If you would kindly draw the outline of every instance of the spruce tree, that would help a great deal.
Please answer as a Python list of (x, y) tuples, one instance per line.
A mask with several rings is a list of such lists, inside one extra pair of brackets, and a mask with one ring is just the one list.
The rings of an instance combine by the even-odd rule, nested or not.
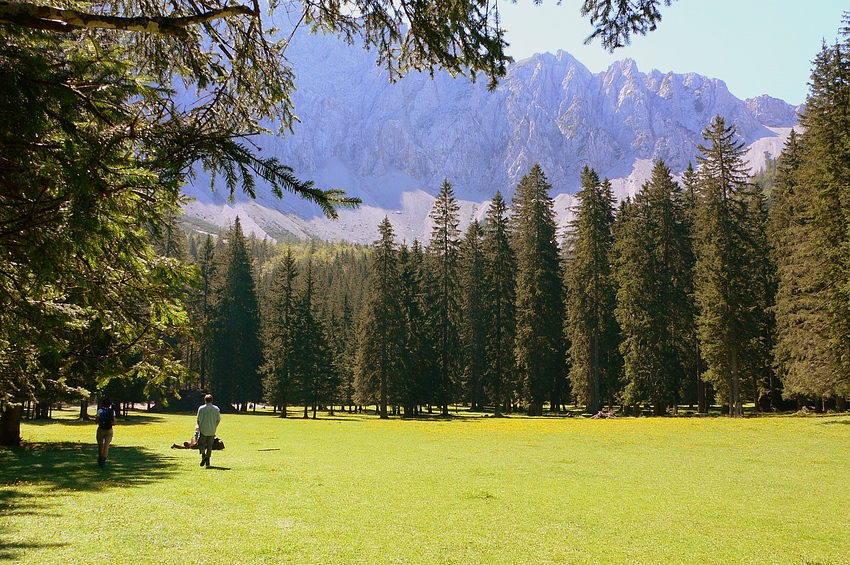
[(663, 415), (667, 407), (679, 404), (691, 361), (691, 346), (695, 333), (692, 288), (693, 257), (684, 192), (672, 178), (670, 170), (660, 159), (653, 169), (651, 178), (642, 187), (634, 201), (621, 207), (617, 219), (615, 250), (616, 262), (616, 278), (618, 283), (616, 317), (623, 335), (620, 348), (623, 355), (625, 380), (624, 404), (632, 405), (651, 401), (656, 415)]
[(247, 402), (256, 402), (262, 398), (262, 382), (259, 370), (263, 362), (260, 338), (260, 325), (257, 295), (247, 243), (238, 216), (226, 237), (227, 241), (221, 259), (215, 292), (215, 306), (211, 324), (212, 334), (210, 387), (222, 406), (234, 405), (241, 410), (247, 410)]
[(198, 329), (196, 336), (199, 350), (198, 369), (201, 390), (206, 390), (207, 386), (210, 361), (210, 351), (211, 335), (210, 324), (214, 299), (213, 293), (216, 267), (215, 256), (216, 245), (211, 235), (207, 235), (199, 251), (197, 262), (200, 273), (199, 287), (195, 298), (193, 311), (194, 315), (193, 322)]
[(485, 264), (483, 249), (483, 228), (477, 220), (473, 220), (468, 226), (460, 247), (461, 296), (462, 300), (462, 324), (461, 333), (463, 352), (463, 373), (464, 399), (470, 403), (472, 410), (482, 410), (485, 402), (483, 379), (485, 370), (486, 323), (484, 306)]
[(460, 338), (461, 308), (459, 261), (459, 208), (451, 184), (444, 180), (430, 215), (433, 225), (430, 241), (426, 249), (427, 321), (429, 338), (434, 349), (434, 359), (431, 383), (431, 402), (441, 407), (441, 415), (448, 416), (448, 404), (452, 402), (460, 366), (461, 352)]
[(703, 154), (698, 157), (697, 187), (699, 200), (696, 216), (695, 235), (696, 267), (695, 297), (699, 309), (698, 330), (702, 352), (708, 365), (705, 376), (726, 399), (731, 416), (742, 416), (742, 363), (750, 347), (759, 337), (759, 326), (755, 311), (758, 304), (750, 286), (755, 262), (753, 244), (749, 230), (748, 171), (743, 161), (744, 143), (738, 140), (733, 127), (727, 126), (723, 117), (717, 116), (702, 134), (708, 145), (698, 147)]
[(327, 339), (327, 332), (324, 319), (320, 316), (321, 304), (317, 297), (316, 282), (313, 273), (311, 261), (308, 259), (299, 293), (296, 299), (295, 319), (293, 327), (292, 346), (292, 391), (294, 399), (302, 403), (304, 408), (303, 418), (309, 418), (308, 412), (312, 410), (312, 418), (316, 418), (319, 405), (328, 402), (334, 395), (333, 382), (329, 379), (333, 362)]
[[(702, 378), (706, 365), (702, 356), (698, 333), (693, 333), (690, 346), (690, 353), (691, 364), (689, 368), (689, 384), (688, 388), (691, 403), (696, 398), (698, 412), (707, 415), (710, 401), (714, 394), (712, 385)], [(699, 201), (698, 190), (698, 175), (690, 161), (682, 176), (682, 183), (684, 191), (685, 214), (687, 219), (688, 231), (691, 235), (692, 250), (695, 254), (694, 245), (696, 215)], [(690, 300), (696, 309), (695, 291), (694, 286)], [(696, 271), (691, 273), (692, 278)]]
[(268, 310), (264, 322), (265, 364), (263, 368), (265, 374), (264, 387), (266, 401), (281, 409), (280, 417), (286, 417), (293, 369), (293, 342), (296, 302), (296, 291), (295, 282), (299, 274), (291, 248), (287, 248), (277, 265), (273, 268)]
[(515, 364), (514, 349), (516, 330), (516, 263), (510, 241), (510, 229), (508, 221), (506, 204), (501, 193), (497, 191), (490, 205), (485, 219), (483, 240), (484, 268), (484, 284), (483, 307), (485, 319), (485, 368), (484, 377), (485, 387), (494, 406), (495, 417), (501, 416), (502, 405), (512, 397), (515, 386)]
[(595, 171), (586, 166), (581, 173), (581, 189), (577, 196), (579, 204), (570, 227), (565, 280), (568, 318), (566, 332), (570, 341), (569, 357), (571, 382), (578, 402), (583, 402), (590, 413), (601, 411), (603, 400), (607, 398), (610, 405), (619, 389), (618, 381), (620, 364), (618, 328), (614, 315), (616, 294), (612, 271), (613, 225), (614, 221), (613, 196), (610, 184), (607, 180), (601, 181)]
[(517, 264), (516, 285), (516, 324), (515, 355), (519, 379), (529, 415), (541, 415), (544, 403), (548, 400), (553, 410), (566, 401), (565, 368), (563, 337), (563, 300), (559, 254), (553, 205), (549, 192), (551, 188), (540, 165), (534, 165), (528, 174), (521, 179), (514, 194), (511, 221), (512, 243)]
[(410, 248), (403, 244), (399, 250), (399, 295), (404, 325), (404, 333), (405, 339), (401, 372), (399, 376), (400, 403), (404, 410), (404, 416), (414, 416), (418, 407), (429, 402), (428, 383), (428, 376), (433, 373), (432, 366), (434, 362), (431, 343), (427, 338), (426, 309), (424, 302), (424, 282), (423, 267), (425, 263), (423, 250), (418, 240), (414, 240)]
[[(388, 418), (388, 404), (396, 376), (400, 374), (405, 338), (405, 328), (400, 300), (397, 251), (392, 226), (386, 216), (379, 226), (380, 239), (374, 243), (369, 276), (367, 283), (368, 287), (359, 327), (355, 375), (356, 396), (360, 404), (376, 403), (381, 418)], [(396, 389), (393, 399), (400, 397)]]
[(815, 59), (806, 107), (800, 118), (803, 134), (791, 141), (780, 159), (776, 191), (782, 195), (772, 213), (772, 239), (777, 248), (779, 278), (776, 308), (778, 338), (775, 349), (776, 364), (783, 381), (785, 393), (800, 398), (827, 399), (835, 396), (841, 402), (850, 392), (850, 336), (850, 307), (846, 298), (850, 287), (850, 238), (846, 221), (850, 214), (850, 66), (850, 15), (845, 14), (842, 40), (831, 46), (824, 45)]

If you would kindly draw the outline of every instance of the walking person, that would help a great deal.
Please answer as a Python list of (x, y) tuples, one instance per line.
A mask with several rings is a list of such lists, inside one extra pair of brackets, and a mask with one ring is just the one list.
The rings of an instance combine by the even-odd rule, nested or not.
[(201, 459), (200, 466), (210, 467), (210, 457), (214, 442), (217, 427), (221, 419), (219, 408), (212, 404), (213, 398), (212, 394), (207, 394), (204, 399), (206, 403), (199, 408), (197, 415), (197, 422), (200, 433), (198, 444), (201, 454)]
[(113, 437), (113, 427), (117, 420), (116, 413), (112, 406), (111, 400), (107, 397), (102, 399), (101, 406), (96, 415), (96, 420), (98, 427), (96, 436), (99, 450), (98, 463), (101, 468), (104, 468), (108, 457), (109, 447)]

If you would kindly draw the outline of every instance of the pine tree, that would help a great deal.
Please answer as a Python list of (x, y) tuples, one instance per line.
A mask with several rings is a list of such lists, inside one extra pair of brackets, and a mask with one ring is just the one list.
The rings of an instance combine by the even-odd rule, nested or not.
[(588, 411), (594, 413), (600, 411), (604, 397), (611, 403), (619, 388), (618, 379), (620, 363), (618, 329), (614, 315), (616, 292), (611, 270), (614, 218), (612, 189), (607, 179), (601, 181), (594, 170), (585, 167), (581, 174), (581, 189), (577, 196), (580, 202), (571, 225), (568, 241), (566, 276), (568, 322), (566, 331), (571, 343), (569, 351), (570, 375), (577, 401), (585, 404)]
[(262, 381), (259, 370), (263, 362), (260, 340), (260, 325), (257, 296), (247, 244), (238, 217), (227, 235), (227, 242), (222, 255), (215, 293), (215, 306), (211, 324), (212, 334), (210, 386), (219, 402), (224, 405), (235, 405), (244, 412), (249, 401), (256, 402), (262, 398)]
[(483, 380), (485, 368), (486, 329), (487, 325), (484, 307), (485, 264), (483, 248), (483, 228), (477, 220), (473, 220), (468, 226), (460, 247), (460, 261), (462, 308), (462, 323), (461, 334), (463, 350), (463, 373), (464, 399), (470, 402), (472, 410), (482, 410), (485, 402), (485, 397)]
[(549, 195), (551, 188), (540, 165), (534, 165), (528, 174), (521, 179), (514, 196), (511, 220), (512, 243), (517, 263), (516, 286), (516, 333), (515, 352), (518, 374), (529, 415), (541, 415), (544, 403), (549, 400), (554, 411), (567, 399), (563, 337), (563, 307), (561, 275), (553, 203)]
[(264, 322), (265, 363), (263, 370), (266, 376), (264, 382), (265, 400), (281, 410), (280, 416), (286, 418), (293, 367), (293, 337), (295, 320), (296, 298), (295, 282), (299, 274), (291, 248), (287, 248), (279, 263), (273, 268), (268, 312)]
[(294, 399), (300, 402), (304, 407), (303, 418), (308, 418), (310, 409), (314, 420), (317, 416), (317, 410), (320, 404), (328, 401), (334, 394), (329, 378), (333, 361), (327, 339), (327, 330), (323, 319), (319, 314), (321, 305), (317, 299), (316, 284), (309, 258), (304, 272), (301, 287), (296, 300), (294, 328), (292, 339), (292, 391)]
[(695, 334), (694, 311), (691, 298), (692, 286), (693, 256), (684, 194), (680, 186), (672, 180), (670, 169), (659, 160), (654, 167), (651, 178), (642, 186), (633, 203), (623, 204), (617, 217), (615, 250), (616, 262), (616, 278), (618, 283), (616, 316), (622, 335), (621, 348), (627, 385), (624, 391), (624, 404), (653, 403), (656, 415), (664, 415), (667, 406), (679, 404), (691, 361), (691, 345)]
[(399, 292), (404, 328), (405, 343), (403, 349), (402, 371), (399, 376), (400, 403), (404, 410), (404, 416), (413, 416), (417, 410), (417, 405), (429, 403), (428, 382), (428, 375), (433, 374), (432, 366), (433, 362), (432, 347), (427, 338), (426, 307), (424, 303), (424, 282), (423, 267), (425, 263), (424, 252), (418, 240), (414, 240), (410, 248), (403, 244), (399, 250)]
[(207, 235), (199, 252), (197, 261), (200, 274), (200, 280), (193, 311), (195, 315), (194, 322), (199, 329), (196, 337), (199, 349), (198, 370), (201, 390), (205, 390), (207, 386), (209, 366), (211, 337), (210, 323), (212, 316), (212, 307), (214, 300), (213, 294), (215, 275), (215, 253), (216, 245), (211, 235)]
[(695, 295), (699, 310), (698, 329), (702, 351), (707, 363), (705, 376), (726, 399), (732, 416), (742, 416), (742, 361), (748, 350), (759, 337), (758, 319), (755, 315), (757, 300), (750, 288), (754, 266), (753, 243), (749, 231), (748, 172), (743, 161), (744, 143), (737, 140), (733, 126), (727, 126), (724, 119), (718, 115), (702, 134), (708, 145), (698, 147), (704, 155), (698, 157), (697, 187), (699, 199), (695, 229), (696, 272)]
[(390, 397), (397, 398), (400, 394), (395, 388), (393, 380), (401, 371), (405, 338), (403, 316), (400, 302), (398, 260), (393, 228), (386, 216), (379, 226), (380, 239), (374, 243), (368, 287), (359, 328), (355, 375), (356, 396), (360, 404), (377, 403), (381, 418), (388, 418), (388, 402)]
[(441, 407), (442, 415), (447, 416), (449, 403), (453, 400), (456, 382), (460, 367), (461, 348), (460, 343), (461, 309), (459, 262), (459, 234), (458, 206), (451, 184), (444, 180), (430, 215), (433, 225), (430, 241), (426, 249), (427, 295), (427, 306), (428, 336), (434, 348), (434, 359), (431, 390), (432, 402)]
[(514, 347), (516, 331), (516, 264), (513, 250), (510, 243), (510, 230), (508, 221), (506, 204), (500, 192), (496, 191), (486, 216), (482, 243), (484, 258), (484, 284), (483, 307), (486, 322), (484, 383), (494, 407), (494, 416), (501, 416), (502, 404), (512, 396), (515, 385), (515, 366)]
[[(698, 333), (694, 332), (691, 339), (690, 350), (691, 364), (689, 368), (689, 384), (691, 403), (696, 396), (698, 413), (707, 414), (709, 407), (709, 399), (714, 397), (713, 386), (702, 377), (706, 366), (702, 356)], [(682, 176), (682, 182), (684, 193), (685, 214), (687, 221), (688, 231), (691, 235), (692, 247), (692, 252), (695, 253), (694, 244), (696, 217), (699, 200), (698, 189), (698, 175), (690, 161)], [(693, 287), (690, 300), (696, 309), (695, 287)], [(695, 275), (695, 265), (691, 276)]]
[(825, 400), (834, 396), (841, 400), (850, 393), (850, 357), (850, 308), (847, 301), (850, 258), (850, 237), (846, 222), (850, 214), (850, 53), (850, 15), (845, 14), (844, 41), (831, 46), (824, 45), (815, 59), (806, 107), (800, 119), (803, 135), (791, 137), (780, 159), (776, 183), (776, 202), (771, 213), (771, 233), (778, 264), (778, 287), (776, 304), (777, 336), (775, 350), (776, 366), (783, 381), (785, 393), (790, 396)]

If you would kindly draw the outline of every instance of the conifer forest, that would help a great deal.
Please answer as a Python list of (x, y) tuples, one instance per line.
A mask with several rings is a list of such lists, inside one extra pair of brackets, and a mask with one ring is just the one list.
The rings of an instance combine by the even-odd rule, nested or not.
[(565, 412), (574, 405), (591, 414), (614, 411), (629, 415), (677, 413), (680, 408), (706, 414), (712, 404), (731, 416), (742, 416), (745, 402), (758, 411), (846, 409), (850, 378), (847, 355), (850, 320), (847, 217), (850, 212), (850, 81), (850, 43), (824, 48), (817, 58), (812, 89), (798, 134), (793, 131), (782, 154), (753, 175), (743, 164), (744, 144), (720, 115), (704, 131), (700, 152), (679, 182), (661, 160), (635, 197), (615, 204), (610, 183), (586, 166), (573, 219), (565, 234), (557, 231), (545, 172), (536, 165), (520, 180), (510, 204), (496, 191), (483, 222), (473, 220), (461, 234), (458, 207), (450, 181), (443, 182), (430, 215), (433, 227), (429, 241), (398, 242), (388, 217), (377, 226), (375, 243), (368, 247), (316, 242), (271, 243), (243, 236), (238, 220), (224, 237), (190, 235), (187, 250), (176, 246), (172, 252), (196, 264), (202, 280), (188, 309), (204, 332), (183, 343), (183, 360), (200, 379), (185, 383), (210, 390), (238, 409), (263, 401), (286, 413), (292, 405), (315, 417), (317, 410), (374, 410), (380, 417), (451, 413), (453, 404), (499, 415), (519, 411), (532, 415)]
[[(805, 110), (780, 155), (768, 157), (764, 170), (750, 171), (744, 163), (745, 145), (724, 115), (712, 119), (690, 167), (679, 178), (660, 159), (635, 197), (616, 203), (610, 182), (586, 165), (569, 229), (557, 229), (546, 171), (535, 164), (507, 197), (496, 190), (482, 221), (462, 222), (450, 178), (440, 186), (430, 216), (433, 228), (427, 241), (400, 241), (388, 217), (376, 226), (373, 245), (290, 240), (275, 242), (246, 236), (238, 218), (226, 233), (204, 233), (181, 222), (179, 189), (192, 162), (218, 172), (231, 194), (239, 185), (252, 194), (255, 175), (270, 183), (275, 194), (288, 191), (319, 204), (330, 218), (338, 207), (357, 206), (358, 200), (299, 181), (277, 160), (259, 160), (233, 140), (259, 118), (293, 119), (287, 102), (293, 79), (278, 66), (246, 67), (239, 88), (282, 85), (253, 98), (239, 89), (209, 97), (235, 103), (233, 113), (198, 106), (179, 116), (168, 92), (128, 77), (137, 62), (123, 62), (109, 43), (70, 50), (58, 40), (9, 30), (0, 55), (20, 72), (0, 73), (0, 107), (34, 107), (34, 112), (0, 112), (3, 130), (32, 135), (32, 144), (10, 135), (0, 139), (0, 268), (4, 273), (0, 287), (0, 395), (4, 437), (14, 436), (23, 410), (38, 417), (54, 402), (80, 402), (83, 418), (89, 401), (106, 393), (119, 403), (147, 402), (160, 407), (175, 406), (198, 391), (212, 391), (219, 407), (245, 411), (264, 403), (285, 416), (315, 417), (319, 411), (366, 411), (382, 418), (450, 415), (457, 406), (489, 413), (666, 415), (686, 411), (743, 416), (745, 403), (757, 411), (845, 410), (850, 391), (850, 16), (836, 44), (825, 44), (815, 58)], [(141, 69), (158, 76), (201, 69), (197, 83), (214, 85), (217, 70), (205, 59), (170, 60), (154, 41), (136, 51), (139, 57), (160, 53)], [(40, 84), (78, 85), (53, 90), (19, 82), (19, 76), (38, 76)], [(49, 57), (64, 58), (66, 66), (51, 65)], [(487, 70), (487, 60), (471, 68)]]

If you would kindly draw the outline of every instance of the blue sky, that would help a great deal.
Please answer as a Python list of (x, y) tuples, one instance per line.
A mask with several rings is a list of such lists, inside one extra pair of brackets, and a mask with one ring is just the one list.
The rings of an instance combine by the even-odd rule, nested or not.
[(633, 58), (642, 72), (659, 69), (663, 72), (694, 72), (725, 81), (731, 93), (742, 99), (767, 94), (794, 104), (805, 102), (812, 60), (820, 48), (822, 40), (835, 41), (844, 10), (850, 10), (850, 4), (833, 0), (677, 0), (669, 7), (663, 8), (662, 19), (656, 31), (644, 36), (634, 37), (630, 46), (609, 54), (596, 42), (586, 46), (582, 41), (593, 30), (588, 21), (579, 15), (581, 0), (543, 0), (543, 5), (535, 6), (531, 0), (520, 0), (515, 4), (505, 1), (498, 3), (503, 27), (507, 29), (508, 53), (518, 60), (539, 52), (568, 51), (593, 72), (603, 71), (616, 59)]

